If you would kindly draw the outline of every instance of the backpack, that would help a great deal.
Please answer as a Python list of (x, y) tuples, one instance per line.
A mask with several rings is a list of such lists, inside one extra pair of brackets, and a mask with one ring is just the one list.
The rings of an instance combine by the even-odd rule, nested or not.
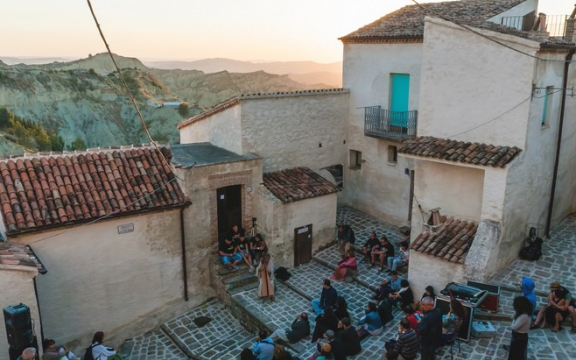
[(278, 267), (280, 268), (276, 269), (274, 273), (276, 278), (282, 281), (287, 281), (291, 277), (291, 273), (284, 267)]
[(92, 350), (94, 346), (95, 345), (90, 345), (87, 349), (86, 347), (86, 351), (84, 355), (83, 360), (94, 360), (94, 359), (93, 355)]

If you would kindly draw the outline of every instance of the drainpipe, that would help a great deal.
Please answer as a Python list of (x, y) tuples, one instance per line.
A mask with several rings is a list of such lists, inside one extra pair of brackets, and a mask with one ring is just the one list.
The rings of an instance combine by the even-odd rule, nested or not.
[(545, 233), (548, 238), (550, 238), (550, 232), (552, 217), (557, 178), (558, 174), (559, 162), (561, 147), (565, 109), (566, 97), (568, 78), (568, 73), (570, 64), (576, 49), (571, 49), (567, 55), (565, 60), (563, 76), (563, 86), (561, 106), (560, 110), (559, 127), (558, 133), (554, 167), (548, 211)]
[(186, 247), (184, 221), (184, 211), (190, 204), (189, 202), (180, 208), (180, 224), (181, 240), (182, 262), (183, 279), (184, 291), (184, 300), (187, 302), (189, 299), (188, 292), (188, 288), (187, 279), (188, 281), (187, 272), (187, 268)]
[(41, 338), (41, 342), (40, 342), (42, 345), (38, 345), (43, 348), (43, 344), (44, 338), (45, 340), (43, 329), (42, 317), (41, 312), (38, 294), (36, 279), (34, 276), (33, 280), (33, 284), (35, 293), (36, 303), (38, 309), (38, 313), (40, 325)]

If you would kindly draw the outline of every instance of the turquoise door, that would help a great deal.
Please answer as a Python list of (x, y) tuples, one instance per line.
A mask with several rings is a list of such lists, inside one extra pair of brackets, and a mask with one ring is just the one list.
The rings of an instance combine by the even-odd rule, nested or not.
[(390, 107), (391, 115), (390, 113), (391, 124), (394, 126), (407, 127), (408, 113), (409, 100), (410, 78), (410, 74), (391, 74), (390, 85)]

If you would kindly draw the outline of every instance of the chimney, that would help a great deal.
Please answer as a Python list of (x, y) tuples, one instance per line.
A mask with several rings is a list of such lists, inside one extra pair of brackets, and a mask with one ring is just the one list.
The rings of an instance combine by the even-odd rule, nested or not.
[(547, 26), (546, 21), (546, 14), (544, 13), (539, 13), (538, 16), (537, 21), (535, 25), (535, 31), (531, 33), (531, 37), (535, 39), (536, 40), (545, 41), (549, 39), (549, 33), (546, 29)]

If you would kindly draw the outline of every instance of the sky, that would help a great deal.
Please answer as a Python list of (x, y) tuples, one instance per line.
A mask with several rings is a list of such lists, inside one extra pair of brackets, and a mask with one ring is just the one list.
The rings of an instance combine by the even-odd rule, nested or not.
[[(125, 56), (136, 57), (143, 60), (158, 60), (162, 59), (191, 60), (216, 57), (255, 61), (286, 61), (309, 60), (324, 63), (342, 61), (342, 44), (337, 39), (405, 5), (414, 4), (408, 0), (150, 0), (91, 0), (102, 29), (113, 52)], [(0, 17), (0, 56), (29, 57), (66, 57), (79, 58), (106, 51), (90, 13), (86, 0), (9, 0), (3, 2)], [(552, 15), (570, 14), (574, 8), (574, 0), (539, 0), (539, 11)], [(438, 2), (438, 0), (422, 0), (422, 2)]]

